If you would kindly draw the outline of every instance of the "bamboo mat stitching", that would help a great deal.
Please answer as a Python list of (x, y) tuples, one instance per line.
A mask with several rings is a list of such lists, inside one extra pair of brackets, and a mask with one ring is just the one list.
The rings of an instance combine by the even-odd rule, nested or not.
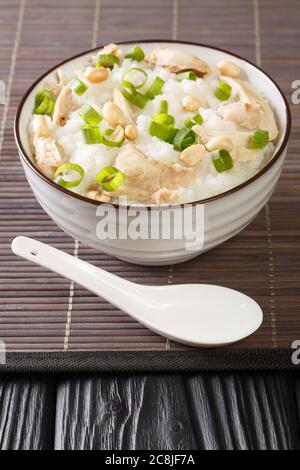
[(1, 124), (0, 133), (0, 159), (2, 151), (4, 139), (4, 135), (6, 127), (9, 110), (10, 104), (11, 92), (16, 64), (17, 56), (19, 48), (21, 34), (22, 30), (24, 15), (26, 4), (26, 0), (21, 0), (19, 10), (17, 24), (15, 39), (12, 53), (11, 62), (7, 86), (6, 101), (4, 107), (3, 116)]
[(271, 221), (270, 216), (269, 205), (267, 204), (265, 208), (265, 216), (267, 228), (268, 248), (269, 270), (269, 278), (270, 300), (271, 326), (272, 338), (273, 347), (277, 348), (277, 323), (275, 301), (276, 292), (275, 287), (275, 271), (273, 250), (273, 246), (271, 226)]
[[(173, 0), (172, 19), (172, 39), (176, 41), (178, 34), (178, 18), (179, 0)], [(169, 285), (173, 284), (174, 276), (175, 276), (174, 269), (174, 268), (171, 264), (168, 269), (168, 283)], [(171, 349), (171, 341), (169, 338), (166, 339), (165, 348), (168, 351), (172, 350)]]
[(178, 35), (178, 16), (179, 4), (179, 0), (173, 0), (173, 13), (172, 18), (173, 16), (172, 33), (172, 39), (175, 40), (177, 39)]
[(97, 46), (98, 36), (99, 24), (100, 18), (101, 4), (101, 0), (96, 0), (95, 3), (94, 26), (93, 24), (93, 33), (92, 48), (96, 48)]
[[(65, 330), (64, 347), (64, 351), (68, 351), (69, 347), (69, 339), (71, 332), (72, 315), (73, 303), (75, 287), (75, 285), (74, 281), (71, 281), (70, 286), (69, 302), (68, 305), (67, 318)], [(75, 240), (73, 256), (77, 258), (78, 257), (79, 245), (79, 241)]]
[[(280, 315), (278, 315), (280, 308), (280, 303), (283, 299), (281, 291), (277, 285), (278, 275), (281, 268), (281, 263), (274, 266), (274, 231), (272, 234), (272, 223), (271, 216), (274, 217), (273, 211), (271, 215), (269, 206), (267, 205), (261, 221), (266, 228), (265, 236), (268, 258), (266, 265), (266, 276), (270, 277), (267, 283), (268, 294), (265, 298), (265, 302), (264, 307), (270, 311), (270, 317), (265, 326), (268, 330), (266, 334), (268, 337), (266, 341), (274, 348), (280, 347), (281, 335), (278, 338)], [(15, 86), (14, 73), (22, 55), (20, 51), (23, 35), (23, 28), (25, 30), (21, 16), (22, 9), (26, 19), (29, 9), (29, 2), (22, 0), (16, 6), (15, 12), (17, 21), (14, 21), (15, 37), (12, 37), (11, 49), (12, 49), (8, 73), (9, 96), (10, 102), (6, 104), (7, 109), (5, 118), (3, 116), (1, 121), (0, 136), (3, 125), (0, 154), (4, 152), (1, 146), (5, 146), (7, 137), (6, 132), (12, 111), (12, 103), (14, 95), (11, 90)], [(73, 286), (76, 290), (71, 296), (72, 289), (70, 284), (70, 293), (64, 293), (64, 300), (67, 301), (69, 295), (69, 307), (63, 305), (62, 314), (62, 327), (66, 329), (60, 337), (58, 347), (61, 349), (67, 345), (67, 349), (72, 349), (73, 333), (74, 313), (76, 305), (75, 297), (77, 286)], [(255, 32), (256, 61), (259, 66), (261, 63), (261, 40), (260, 31), (262, 24), (260, 26), (262, 2), (258, 0), (253, 0), (251, 7), (254, 12)], [(98, 30), (99, 24), (100, 10), (103, 4), (100, 0), (95, 0), (94, 4), (95, 10), (93, 17), (89, 21), (94, 24), (92, 31), (90, 31), (90, 36), (93, 36), (93, 47), (97, 47)], [(169, 28), (172, 21), (171, 33), (173, 39), (176, 39), (178, 34), (178, 17), (182, 4), (177, 0), (172, 0), (173, 10), (171, 21), (168, 18)], [(169, 265), (167, 273), (167, 283), (172, 285), (174, 278), (174, 267)], [(170, 349), (169, 347), (172, 343), (172, 349), (176, 349), (176, 345), (172, 342), (163, 340), (163, 345), (164, 349)], [(176, 279), (183, 275), (180, 267), (176, 268)], [(74, 256), (77, 243), (79, 249), (79, 242), (74, 241)], [(8, 317), (6, 314), (4, 317), (4, 325)], [(20, 329), (23, 322), (20, 318)], [(104, 22), (105, 10), (103, 16), (102, 20)], [(75, 334), (75, 342), (77, 341), (76, 332)], [(270, 310), (267, 308), (270, 304)], [(65, 332), (65, 341), (63, 338)], [(6, 119), (3, 124), (2, 120)]]
[[(267, 203), (265, 207), (265, 218), (267, 234), (268, 252), (269, 281), (270, 304), (271, 326), (272, 343), (274, 348), (277, 348), (277, 322), (276, 313), (275, 298), (276, 294), (275, 285), (275, 271), (274, 260), (273, 247), (271, 225), (271, 220), (270, 215), (269, 204)], [(254, 0), (253, 4), (254, 8), (255, 35), (256, 57), (256, 62), (258, 66), (261, 66), (262, 61), (261, 58), (261, 46), (260, 23), (259, 4), (259, 0)]]
[[(71, 334), (72, 316), (73, 306), (73, 302), (75, 290), (75, 283), (71, 280), (70, 287), (70, 291), (69, 296), (67, 316), (65, 332), (64, 343), (64, 351), (68, 351), (69, 347), (69, 339)], [(97, 43), (99, 27), (101, 6), (101, 0), (95, 0), (93, 29), (92, 44), (92, 48), (97, 47)], [(79, 248), (80, 244), (78, 240), (74, 240), (74, 251), (73, 255), (78, 258)]]

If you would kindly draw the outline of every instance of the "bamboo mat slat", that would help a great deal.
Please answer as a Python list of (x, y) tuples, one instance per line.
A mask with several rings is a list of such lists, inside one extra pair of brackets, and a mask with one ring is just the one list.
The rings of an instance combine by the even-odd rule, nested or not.
[(182, 351), (188, 348), (158, 336), (103, 300), (51, 272), (15, 257), (10, 250), (10, 244), (14, 236), (22, 234), (36, 238), (132, 281), (148, 284), (203, 282), (219, 284), (241, 290), (253, 297), (264, 309), (263, 327), (254, 335), (233, 347), (238, 348), (290, 348), (293, 341), (300, 338), (300, 222), (299, 218), (300, 176), (299, 152), (300, 140), (300, 106), (292, 105), (293, 127), (288, 156), (281, 179), (268, 205), (246, 229), (233, 239), (196, 259), (171, 267), (144, 267), (131, 265), (98, 252), (83, 244), (77, 244), (54, 224), (38, 205), (26, 181), (18, 157), (13, 135), (13, 119), (19, 100), (34, 79), (50, 67), (68, 57), (92, 47), (114, 41), (149, 39), (179, 39), (205, 43), (226, 48), (258, 63), (280, 84), (290, 101), (292, 81), (298, 79), (300, 60), (298, 50), (300, 39), (300, 3), (292, 0), (255, 0), (246, 2), (242, 0), (156, 0), (149, 2), (141, 0), (88, 0), (84, 2), (73, 0), (41, 2), (37, 0), (0, 0), (0, 79), (8, 83), (8, 104), (0, 108), (0, 340), (5, 341), (8, 351), (166, 351), (173, 350)]

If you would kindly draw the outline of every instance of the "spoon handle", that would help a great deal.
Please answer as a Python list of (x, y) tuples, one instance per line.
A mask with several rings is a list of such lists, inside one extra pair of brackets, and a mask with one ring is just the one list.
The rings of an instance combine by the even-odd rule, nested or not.
[(96, 267), (64, 252), (40, 242), (30, 238), (19, 236), (14, 239), (12, 243), (12, 251), (17, 255), (57, 273), (77, 283), (114, 304), (122, 308), (126, 307), (126, 294), (131, 293), (130, 297), (138, 297), (138, 292), (141, 287), (131, 282), (125, 280), (102, 269)]

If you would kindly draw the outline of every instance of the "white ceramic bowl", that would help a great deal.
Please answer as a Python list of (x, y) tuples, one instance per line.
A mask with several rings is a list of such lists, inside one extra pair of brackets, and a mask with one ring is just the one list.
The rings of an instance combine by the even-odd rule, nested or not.
[[(286, 153), (291, 124), (290, 111), (285, 97), (274, 81), (265, 73), (247, 60), (217, 48), (198, 44), (179, 41), (139, 41), (139, 45), (147, 52), (158, 46), (176, 47), (196, 54), (212, 65), (223, 59), (234, 60), (246, 74), (250, 83), (268, 99), (276, 113), (280, 134), (272, 160), (252, 178), (232, 189), (214, 197), (195, 202), (188, 206), (182, 205), (161, 209), (162, 217), (151, 221), (151, 228), (161, 231), (168, 228), (171, 210), (178, 217), (188, 220), (192, 218), (198, 242), (191, 246), (186, 237), (178, 238), (172, 231), (169, 239), (107, 239), (99, 239), (97, 229), (100, 218), (95, 211), (104, 209), (103, 204), (67, 191), (46, 177), (34, 164), (28, 140), (27, 130), (34, 103), (34, 96), (43, 83), (58, 67), (71, 72), (86, 62), (92, 51), (88, 51), (61, 63), (38, 79), (27, 92), (20, 103), (15, 120), (15, 136), (22, 164), (28, 181), (38, 201), (51, 218), (66, 232), (76, 239), (104, 252), (133, 263), (145, 265), (162, 265), (179, 263), (194, 257), (222, 243), (242, 230), (257, 214), (270, 198), (281, 172)], [(129, 225), (135, 216), (128, 217), (128, 210), (114, 205), (116, 215), (122, 214), (121, 220), (114, 221), (111, 213), (108, 217), (111, 228), (120, 226), (127, 231)], [(137, 42), (121, 43), (124, 50), (129, 49)], [(148, 207), (140, 210), (144, 216), (151, 213)], [(204, 227), (201, 221), (201, 217), (197, 219), (196, 214), (204, 214)], [(149, 224), (150, 216), (146, 218)]]

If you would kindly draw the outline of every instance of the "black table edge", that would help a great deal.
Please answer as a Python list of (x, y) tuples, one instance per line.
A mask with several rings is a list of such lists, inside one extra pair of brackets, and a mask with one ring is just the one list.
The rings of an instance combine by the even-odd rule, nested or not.
[(0, 364), (0, 374), (7, 373), (45, 373), (110, 372), (176, 372), (217, 371), (268, 370), (300, 370), (300, 365), (295, 364), (292, 358), (293, 354), (296, 355), (293, 349), (274, 348), (242, 349), (219, 348), (217, 349), (207, 349), (183, 351), (116, 351), (110, 352), (106, 351), (46, 352), (10, 352), (6, 354), (6, 364)]

